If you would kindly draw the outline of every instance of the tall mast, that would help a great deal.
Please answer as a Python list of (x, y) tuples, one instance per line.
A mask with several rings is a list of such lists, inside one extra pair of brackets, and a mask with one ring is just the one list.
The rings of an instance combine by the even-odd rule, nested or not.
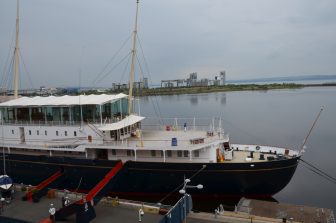
[(19, 49), (19, 0), (17, 0), (17, 8), (16, 25), (16, 36), (15, 49), (14, 54), (15, 58), (14, 67), (14, 97), (17, 98), (18, 98), (19, 79), (19, 57), (18, 53)]
[(128, 104), (128, 114), (131, 114), (132, 108), (132, 95), (133, 91), (134, 75), (134, 65), (136, 53), (136, 44), (137, 28), (138, 10), (139, 0), (137, 0), (135, 23), (135, 25), (133, 33), (133, 43), (132, 54), (131, 67), (130, 74), (129, 87)]

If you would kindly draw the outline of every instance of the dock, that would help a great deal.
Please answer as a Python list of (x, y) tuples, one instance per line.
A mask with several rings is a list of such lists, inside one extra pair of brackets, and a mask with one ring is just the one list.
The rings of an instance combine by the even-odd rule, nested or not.
[[(6, 222), (6, 220), (19, 223), (20, 222), (46, 222), (50, 215), (49, 211), (52, 203), (55, 209), (58, 210), (63, 208), (62, 197), (64, 197), (66, 193), (71, 202), (85, 198), (86, 194), (76, 193), (68, 193), (63, 191), (54, 191), (52, 196), (43, 197), (37, 202), (23, 201), (21, 198), (26, 194), (17, 187), (12, 200), (4, 205), (1, 211), (0, 218), (0, 222)], [(96, 217), (91, 222), (95, 223), (106, 222), (114, 222), (133, 223), (139, 221), (139, 210), (141, 207), (144, 211), (144, 215), (142, 217), (142, 222), (146, 223), (155, 222), (159, 223), (164, 216), (158, 214), (160, 208), (152, 204), (148, 204), (137, 202), (104, 197), (95, 208)], [(65, 222), (77, 222), (75, 214), (67, 217)], [(63, 221), (55, 221), (59, 223)]]
[(335, 223), (335, 219), (332, 209), (313, 207), (284, 203), (271, 202), (267, 201), (258, 200), (242, 198), (239, 202), (237, 206), (237, 212), (244, 213), (254, 216), (263, 216), (269, 218), (278, 219), (282, 219), (290, 222), (294, 222), (317, 223), (315, 222), (324, 223)]
[[(133, 201), (109, 197), (103, 197), (98, 204), (94, 206), (95, 213), (95, 217), (86, 222), (98, 223), (113, 222), (132, 223), (136, 222), (149, 223), (181, 223), (187, 213), (187, 223), (216, 223), (220, 222), (225, 223), (271, 223), (282, 222), (297, 223), (302, 222), (309, 223), (313, 222), (328, 223), (335, 223), (334, 215), (332, 210), (323, 208), (317, 208), (298, 205), (280, 203), (242, 198), (238, 203), (235, 211), (218, 210), (213, 213), (197, 212), (189, 211), (192, 207), (191, 200), (187, 200), (185, 209), (185, 201), (183, 196), (174, 206)], [(16, 185), (11, 201), (6, 201), (1, 209), (0, 216), (0, 222), (27, 223), (37, 222), (42, 223), (50, 222), (50, 212), (51, 203), (56, 210), (64, 209), (64, 197), (67, 196), (71, 203), (86, 198), (87, 194), (56, 190), (50, 190), (47, 196), (42, 197), (38, 202), (22, 200), (27, 191), (22, 191), (21, 185)], [(66, 217), (65, 221), (69, 223), (74, 222), (80, 222), (75, 213)], [(65, 222), (62, 220), (57, 220), (54, 222)]]

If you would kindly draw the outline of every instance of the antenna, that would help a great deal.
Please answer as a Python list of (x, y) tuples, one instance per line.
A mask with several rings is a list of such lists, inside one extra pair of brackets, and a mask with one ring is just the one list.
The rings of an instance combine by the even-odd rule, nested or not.
[(304, 140), (299, 152), (301, 155), (304, 151), (304, 147), (314, 127), (316, 123), (320, 116), (320, 115), (324, 109), (324, 107), (322, 106), (318, 114), (313, 123), (313, 124)]
[(130, 74), (129, 87), (128, 104), (128, 114), (131, 114), (132, 108), (132, 95), (133, 91), (134, 73), (134, 65), (136, 54), (136, 43), (137, 29), (138, 11), (139, 0), (137, 0), (135, 23), (135, 25), (133, 33), (133, 45), (132, 52), (131, 67)]

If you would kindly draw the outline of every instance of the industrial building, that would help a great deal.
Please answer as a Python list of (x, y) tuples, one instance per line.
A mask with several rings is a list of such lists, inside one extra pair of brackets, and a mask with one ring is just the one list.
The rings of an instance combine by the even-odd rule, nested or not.
[(203, 87), (210, 86), (224, 86), (226, 81), (226, 75), (225, 71), (221, 71), (218, 76), (215, 76), (213, 80), (206, 78), (205, 78), (198, 80), (197, 77), (197, 73), (195, 72), (189, 74), (189, 78), (185, 79), (161, 80), (161, 87), (165, 88), (178, 87), (188, 87), (205, 86)]

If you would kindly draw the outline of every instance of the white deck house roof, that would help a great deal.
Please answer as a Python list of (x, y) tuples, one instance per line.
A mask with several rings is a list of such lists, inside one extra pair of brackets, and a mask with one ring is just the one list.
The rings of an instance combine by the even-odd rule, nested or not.
[(101, 125), (103, 126), (98, 127), (99, 130), (104, 131), (111, 131), (120, 129), (134, 124), (138, 122), (139, 122), (145, 118), (140, 116), (134, 115), (130, 115), (118, 122), (113, 123), (109, 124)]
[(100, 105), (108, 103), (128, 97), (126, 94), (119, 93), (121, 94), (113, 95), (102, 94), (100, 95), (90, 95), (68, 96), (69, 95), (61, 96), (57, 96), (39, 97), (41, 96), (33, 97), (23, 97), (5, 102), (4, 103), (0, 103), (0, 107), (10, 107), (43, 106), (59, 106), (82, 105)]

